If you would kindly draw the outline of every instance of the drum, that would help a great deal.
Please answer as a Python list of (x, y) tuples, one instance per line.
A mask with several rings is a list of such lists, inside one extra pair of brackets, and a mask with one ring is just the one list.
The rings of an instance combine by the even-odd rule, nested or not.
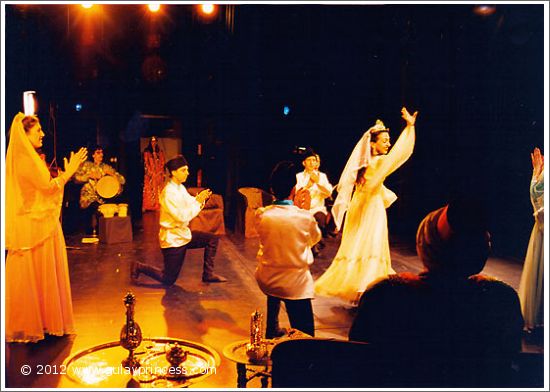
[(116, 177), (108, 175), (106, 175), (99, 180), (96, 185), (96, 190), (99, 196), (103, 198), (111, 198), (117, 195), (120, 191), (120, 184)]
[(311, 196), (310, 191), (304, 188), (300, 188), (296, 193), (293, 200), (295, 205), (302, 209), (309, 210), (311, 205)]

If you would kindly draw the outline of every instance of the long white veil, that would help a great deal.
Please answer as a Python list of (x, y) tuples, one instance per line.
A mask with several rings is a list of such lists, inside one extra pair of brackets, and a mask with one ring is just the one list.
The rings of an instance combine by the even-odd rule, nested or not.
[(344, 216), (349, 207), (351, 201), (351, 197), (357, 177), (357, 174), (360, 169), (369, 165), (371, 158), (371, 150), (370, 146), (371, 136), (371, 132), (376, 131), (388, 130), (381, 120), (377, 120), (374, 126), (373, 126), (366, 131), (356, 145), (351, 154), (341, 175), (337, 188), (338, 194), (332, 208), (332, 214), (337, 229), (340, 230)]

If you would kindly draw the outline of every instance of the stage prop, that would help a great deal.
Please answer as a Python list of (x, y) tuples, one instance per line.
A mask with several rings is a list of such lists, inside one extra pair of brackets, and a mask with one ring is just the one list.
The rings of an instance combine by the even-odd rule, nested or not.
[(65, 376), (75, 382), (79, 388), (175, 388), (188, 387), (203, 380), (216, 372), (216, 368), (220, 365), (220, 358), (216, 351), (208, 346), (195, 342), (169, 337), (142, 338), (141, 330), (134, 318), (135, 296), (130, 292), (123, 298), (126, 310), (126, 321), (121, 331), (120, 340), (97, 345), (84, 350), (68, 358), (62, 366)]
[[(204, 207), (197, 217), (196, 217), (190, 222), (189, 226), (192, 231), (198, 231), (209, 232), (218, 235), (225, 235), (224, 206), (224, 202), (222, 196), (218, 194), (212, 194), (210, 198), (207, 201)], [(192, 196), (196, 196), (201, 191), (207, 188), (191, 187), (186, 189)]]
[(274, 200), (274, 196), (267, 192), (261, 189), (253, 187), (243, 187), (238, 189), (239, 194), (242, 196), (239, 203), (237, 205), (237, 212), (235, 229), (238, 232), (244, 233), (245, 238), (249, 238), (258, 237), (258, 234), (254, 226), (254, 218), (256, 209), (272, 204)]

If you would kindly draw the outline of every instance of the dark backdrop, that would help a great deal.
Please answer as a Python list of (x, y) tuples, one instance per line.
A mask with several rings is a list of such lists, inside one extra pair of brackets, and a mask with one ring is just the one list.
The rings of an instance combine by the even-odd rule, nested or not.
[[(389, 212), (390, 232), (413, 242), (416, 227), (426, 212), (442, 205), (456, 191), (471, 192), (487, 200), (495, 253), (523, 258), (533, 221), (528, 189), (531, 175), (530, 151), (544, 143), (543, 5), (498, 4), (486, 16), (475, 12), (474, 5), (255, 5), (221, 6), (211, 20), (202, 19), (195, 6), (164, 6), (161, 14), (150, 16), (143, 5), (95, 5), (95, 14), (85, 14), (78, 5), (7, 5), (5, 32), (6, 55), (5, 102), (7, 127), (20, 107), (22, 90), (37, 90), (40, 103), (39, 114), (49, 135), (45, 148), (52, 159), (54, 135), (58, 160), (77, 146), (101, 142), (110, 156), (117, 156), (119, 168), (130, 179), (127, 190), (139, 216), (141, 166), (137, 136), (130, 119), (136, 112), (170, 116), (180, 120), (183, 151), (190, 158), (192, 174), (200, 167), (204, 173), (203, 184), (224, 195), (228, 212), (234, 212), (236, 189), (241, 186), (266, 187), (270, 169), (280, 159), (291, 158), (295, 146), (312, 146), (322, 156), (322, 168), (335, 185), (351, 150), (364, 131), (379, 117), (390, 127), (393, 142), (405, 124), (399, 117), (402, 105), (418, 112), (416, 149), (410, 160), (385, 183), (400, 196)], [(197, 156), (197, 145), (202, 144), (203, 155)], [(83, 103), (82, 111), (75, 111), (76, 102)], [(283, 115), (283, 105), (289, 105), (289, 115)]]

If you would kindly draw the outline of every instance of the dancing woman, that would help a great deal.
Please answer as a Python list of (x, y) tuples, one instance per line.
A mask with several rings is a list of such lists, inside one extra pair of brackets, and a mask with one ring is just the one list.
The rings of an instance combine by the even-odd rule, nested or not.
[(56, 178), (52, 178), (46, 165), (36, 150), (42, 146), (43, 132), (38, 118), (20, 113), (15, 116), (11, 126), (6, 159), (6, 198), (5, 219), (6, 231), (5, 236), (7, 253), (5, 282), (6, 286), (5, 309), (6, 330), (5, 337), (7, 342), (36, 342), (44, 338), (46, 334), (59, 336), (74, 333), (74, 323), (66, 246), (59, 218), (62, 204), (64, 186), (87, 157), (87, 150), (83, 147), (76, 153), (71, 153), (69, 159), (65, 158), (65, 171), (60, 173)]
[(518, 290), (526, 329), (533, 330), (538, 327), (542, 327), (544, 319), (543, 307), (544, 289), (544, 168), (544, 160), (539, 148), (535, 148), (531, 155), (533, 168), (533, 173), (530, 188), (530, 193), (531, 201), (534, 211), (535, 222), (531, 234)]
[(390, 140), (389, 131), (380, 120), (364, 134), (354, 149), (341, 176), (338, 186), (338, 194), (332, 210), (336, 226), (340, 230), (344, 216), (347, 211), (340, 247), (331, 265), (315, 283), (316, 294), (339, 297), (354, 304), (372, 281), (396, 272), (391, 267), (386, 210), (398, 197), (383, 185), (383, 180), (401, 166), (412, 155), (415, 139), (415, 124), (417, 112), (412, 115), (403, 107), (401, 113), (407, 124), (389, 154)]

